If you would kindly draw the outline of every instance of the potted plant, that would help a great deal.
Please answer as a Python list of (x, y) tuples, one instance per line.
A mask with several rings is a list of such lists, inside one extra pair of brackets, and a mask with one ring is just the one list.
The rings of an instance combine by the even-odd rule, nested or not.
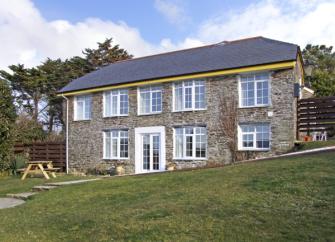
[(117, 175), (124, 175), (125, 173), (124, 164), (122, 163), (124, 162), (118, 161), (116, 165), (116, 171)]
[(170, 171), (174, 171), (176, 168), (176, 164), (172, 162), (168, 162), (167, 166), (167, 170)]

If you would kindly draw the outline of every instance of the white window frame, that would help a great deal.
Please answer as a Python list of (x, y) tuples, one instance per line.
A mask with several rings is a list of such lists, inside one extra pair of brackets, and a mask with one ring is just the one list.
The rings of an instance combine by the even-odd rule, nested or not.
[[(75, 96), (73, 102), (74, 111), (73, 114), (73, 119), (74, 121), (78, 121), (91, 120), (92, 112), (92, 95), (78, 95), (80, 96)], [(89, 117), (84, 116), (86, 115), (85, 108), (86, 110), (86, 102), (83, 103), (83, 117), (78, 117), (78, 109), (77, 105), (78, 99), (79, 97), (86, 98), (84, 99), (89, 98), (90, 106), (90, 110)]]
[[(129, 152), (129, 130), (123, 129), (117, 129), (113, 130), (103, 131), (103, 159), (108, 160), (128, 160), (130, 155)], [(112, 133), (113, 131), (117, 131), (118, 132), (117, 143), (117, 150), (118, 148), (117, 156), (113, 156), (113, 152), (112, 147), (113, 147), (112, 140), (113, 139), (112, 134), (111, 135), (110, 147), (111, 155), (112, 156), (108, 157), (106, 155), (106, 133)], [(121, 144), (120, 139), (120, 132), (122, 131), (124, 131), (128, 132), (128, 157), (120, 157), (121, 149), (120, 151)]]
[[(267, 107), (271, 106), (271, 85), (272, 77), (271, 72), (267, 71), (265, 71), (260, 72), (256, 72), (239, 74), (237, 77), (238, 79), (238, 85), (239, 103), (239, 108), (246, 108), (263, 107)], [(262, 82), (265, 80), (254, 80), (254, 105), (246, 106), (243, 105), (242, 94), (242, 81), (241, 76), (246, 75), (254, 75), (259, 74), (262, 73), (269, 75), (268, 76), (268, 103), (266, 104), (257, 104), (257, 82)]]
[[(138, 115), (145, 115), (158, 114), (162, 113), (163, 109), (163, 86), (142, 86), (137, 88), (137, 103), (138, 103), (137, 107), (138, 111)], [(141, 88), (149, 88), (150, 98), (150, 111), (146, 113), (142, 113), (141, 110), (141, 95), (140, 97), (141, 92)], [(154, 92), (161, 92), (161, 111), (152, 111), (152, 97)], [(161, 90), (152, 90), (152, 88), (158, 88)]]
[[(176, 160), (207, 160), (208, 158), (208, 136), (207, 127), (203, 126), (184, 126), (180, 127), (174, 127), (173, 130), (173, 159)], [(196, 157), (196, 137), (195, 128), (205, 128), (206, 132), (206, 156), (204, 157)], [(176, 129), (178, 128), (182, 128), (183, 130), (183, 156), (181, 157), (177, 157), (176, 154)], [(185, 128), (193, 128), (192, 141), (193, 142), (192, 147), (192, 156), (186, 156), (186, 139)]]
[[(197, 79), (193, 80), (188, 80), (175, 82), (173, 83), (172, 94), (172, 111), (175, 112), (194, 111), (206, 110), (207, 108), (207, 104), (206, 85), (206, 80), (204, 79)], [(195, 108), (195, 82), (197, 82), (198, 81), (203, 81), (204, 85), (204, 90), (205, 88), (204, 95), (204, 108)], [(185, 88), (184, 83), (190, 81), (192, 82), (192, 107), (190, 108), (185, 108)], [(182, 84), (182, 97), (183, 101), (182, 104), (182, 109), (180, 110), (176, 110), (175, 96), (176, 86), (176, 85), (181, 84)]]
[[(128, 89), (113, 89), (115, 90), (106, 91), (103, 94), (103, 117), (113, 117), (124, 116), (128, 116), (129, 114), (129, 93)], [(117, 94), (117, 112), (118, 113), (114, 114), (107, 115), (106, 110), (107, 109), (106, 102), (106, 95), (109, 93), (111, 96), (110, 108), (112, 109), (112, 102), (113, 104), (112, 97), (112, 92), (115, 91), (119, 92)], [(121, 97), (120, 99), (121, 94), (119, 93), (122, 91), (126, 91), (127, 93), (128, 105), (127, 110), (128, 110), (126, 114), (120, 114), (121, 101), (120, 103)]]
[[(238, 150), (245, 151), (267, 151), (271, 150), (271, 127), (270, 123), (264, 122), (260, 122), (262, 123), (242, 123), (238, 124)], [(267, 148), (257, 148), (257, 137), (256, 126), (258, 125), (267, 125), (269, 129), (269, 147)], [(250, 125), (255, 127), (253, 132), (248, 132), (248, 134), (251, 133), (253, 134), (253, 147), (243, 147), (243, 134), (247, 134), (245, 133), (243, 133), (242, 130), (241, 126), (243, 126), (244, 125)]]

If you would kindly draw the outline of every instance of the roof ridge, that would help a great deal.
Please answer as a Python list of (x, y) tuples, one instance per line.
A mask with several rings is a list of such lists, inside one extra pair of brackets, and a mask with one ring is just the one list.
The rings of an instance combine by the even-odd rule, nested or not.
[(146, 58), (150, 58), (151, 57), (165, 55), (174, 53), (179, 52), (183, 52), (192, 50), (197, 49), (204, 48), (208, 47), (215, 46), (220, 43), (214, 43), (216, 44), (202, 45), (204, 46), (191, 47), (191, 48), (175, 50), (166, 52), (160, 53), (144, 56), (134, 58), (130, 59), (128, 59), (117, 61), (110, 64), (115, 64), (124, 62), (133, 61)]

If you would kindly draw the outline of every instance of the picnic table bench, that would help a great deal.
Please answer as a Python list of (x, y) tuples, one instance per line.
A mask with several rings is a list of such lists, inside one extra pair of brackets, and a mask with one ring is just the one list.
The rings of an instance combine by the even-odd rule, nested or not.
[(43, 175), (46, 179), (50, 179), (49, 174), (54, 178), (56, 178), (56, 176), (55, 172), (60, 170), (60, 168), (54, 168), (52, 162), (53, 161), (30, 161), (26, 162), (28, 166), (26, 168), (16, 170), (19, 172), (23, 172), (23, 176), (22, 176), (21, 180), (24, 180), (28, 174), (43, 174)]

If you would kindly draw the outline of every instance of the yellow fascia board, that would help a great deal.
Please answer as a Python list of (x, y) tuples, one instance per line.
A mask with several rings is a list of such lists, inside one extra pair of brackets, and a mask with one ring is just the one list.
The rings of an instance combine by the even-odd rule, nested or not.
[(110, 90), (115, 89), (132, 87), (137, 86), (149, 85), (153, 84), (169, 82), (184, 80), (191, 79), (209, 77), (225, 75), (242, 73), (249, 72), (280, 69), (290, 68), (294, 68), (296, 64), (296, 61), (290, 61), (288, 62), (284, 62), (272, 64), (268, 64), (255, 66), (238, 68), (226, 70), (216, 71), (196, 74), (192, 74), (173, 77), (169, 77), (151, 80), (145, 81), (141, 81), (129, 83), (122, 84), (90, 89), (84, 90), (75, 91), (62, 94), (58, 94), (58, 96), (68, 96), (84, 94), (90, 93)]

